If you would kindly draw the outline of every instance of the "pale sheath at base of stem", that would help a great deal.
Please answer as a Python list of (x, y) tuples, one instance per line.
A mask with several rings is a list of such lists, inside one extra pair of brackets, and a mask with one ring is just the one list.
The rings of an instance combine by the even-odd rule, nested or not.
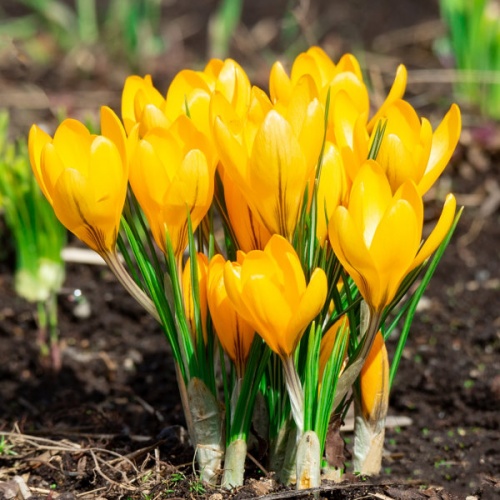
[(189, 381), (187, 389), (189, 408), (192, 418), (194, 436), (190, 436), (194, 440), (193, 445), (200, 470), (200, 478), (210, 484), (216, 485), (221, 469), (222, 458), (224, 457), (224, 435), (223, 433), (224, 421), (222, 409), (219, 403), (209, 389), (201, 379), (194, 377)]

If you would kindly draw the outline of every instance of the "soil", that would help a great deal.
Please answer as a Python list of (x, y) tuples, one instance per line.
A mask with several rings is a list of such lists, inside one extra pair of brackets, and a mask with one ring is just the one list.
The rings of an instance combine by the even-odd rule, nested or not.
[[(171, 354), (158, 327), (122, 289), (105, 266), (68, 264), (65, 288), (59, 298), (62, 370), (55, 375), (41, 363), (36, 342), (37, 331), (33, 307), (15, 295), (13, 287), (13, 253), (7, 230), (0, 229), (0, 450), (0, 498), (11, 498), (25, 484), (35, 499), (117, 498), (305, 498), (308, 494), (284, 489), (256, 467), (244, 487), (230, 494), (203, 486), (192, 473), (193, 452), (187, 440)], [(499, 308), (500, 210), (500, 128), (465, 109), (463, 135), (455, 156), (432, 196), (451, 190), (465, 209), (452, 242), (439, 266), (417, 314), (391, 396), (390, 415), (406, 418), (406, 422), (387, 429), (383, 473), (377, 478), (347, 476), (341, 485), (324, 482), (320, 494), (323, 499), (491, 499), (500, 497), (500, 318)], [(395, 58), (413, 68), (441, 68), (432, 51), (431, 40), (441, 32), (436, 2), (380, 2), (380, 9), (370, 22), (366, 2), (313, 2), (304, 30), (322, 25), (320, 13), (333, 22), (319, 39), (333, 50), (349, 50), (361, 40), (372, 70), (377, 67), (384, 82), (387, 66), (393, 71)], [(24, 134), (32, 121), (54, 120), (54, 110), (64, 102), (70, 115), (79, 117), (105, 103), (117, 106), (124, 71), (120, 66), (112, 75), (106, 72), (111, 62), (106, 60), (87, 78), (79, 82), (73, 69), (53, 61), (52, 73), (35, 65), (21, 69), (1, 60), (0, 89), (9, 101), (15, 127)], [(442, 116), (450, 100), (450, 88), (429, 82), (424, 85), (410, 81), (410, 98), (424, 112)], [(168, 71), (159, 69), (159, 61), (150, 61), (149, 70), (165, 83), (181, 67), (205, 58), (202, 28), (181, 41), (185, 52), (175, 58)], [(244, 35), (262, 18), (280, 19), (286, 2), (276, 2), (276, 11), (270, 11), (272, 2), (255, 2), (259, 6), (244, 12)], [(232, 50), (258, 82), (268, 68), (268, 62), (237, 42)], [(74, 300), (74, 290), (80, 290), (88, 302), (90, 315), (82, 318)], [(198, 2), (201, 8), (188, 11), (199, 21), (200, 13), (213, 11), (213, 2)], [(178, 18), (188, 14), (177, 5)], [(19, 11), (5, 9), (8, 15), (19, 15)], [(37, 105), (41, 92), (47, 100)], [(34, 104), (22, 100), (31, 94)], [(12, 89), (25, 92), (21, 98)]]

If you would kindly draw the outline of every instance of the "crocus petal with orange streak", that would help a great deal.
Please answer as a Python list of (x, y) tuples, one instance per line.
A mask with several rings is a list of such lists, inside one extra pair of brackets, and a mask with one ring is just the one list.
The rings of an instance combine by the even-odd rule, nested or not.
[(229, 298), (225, 287), (224, 276), (224, 270), (225, 260), (219, 253), (211, 259), (208, 270), (208, 289), (207, 293), (208, 305), (214, 327), (220, 342), (223, 348), (235, 364), (240, 377), (243, 373), (244, 369), (253, 340), (255, 333), (251, 325), (238, 314)]

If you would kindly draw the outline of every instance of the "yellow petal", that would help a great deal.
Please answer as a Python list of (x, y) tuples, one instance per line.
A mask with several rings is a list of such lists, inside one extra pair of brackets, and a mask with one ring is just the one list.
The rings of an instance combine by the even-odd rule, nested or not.
[(236, 311), (227, 294), (224, 281), (224, 269), (225, 261), (221, 255), (217, 254), (211, 259), (208, 271), (208, 305), (215, 330), (223, 348), (236, 365), (237, 370), (242, 371), (246, 362), (254, 336), (254, 330)]
[(190, 94), (186, 96), (185, 104), (185, 112), (178, 117), (188, 115), (197, 128), (201, 131), (208, 137), (210, 137), (211, 133), (209, 118), (210, 94), (203, 89), (193, 89)]
[[(244, 259), (243, 262), (233, 262), (227, 261), (224, 265), (224, 281), (226, 292), (238, 314), (244, 318), (249, 323), (252, 316), (247, 306), (246, 301), (242, 293), (242, 266)], [(239, 254), (241, 258), (241, 253), (239, 253)]]
[(323, 306), (327, 291), (326, 276), (322, 270), (315, 271), (307, 288), (298, 256), (288, 242), (279, 235), (273, 235), (263, 251), (255, 250), (245, 255), (239, 254), (240, 263), (226, 263), (224, 270), (224, 278), (227, 293), (237, 312), (247, 320), (274, 352), (285, 358), (292, 354), (303, 331)]
[(394, 81), (390, 91), (383, 104), (369, 122), (367, 126), (368, 131), (371, 133), (380, 118), (382, 118), (386, 113), (387, 108), (392, 105), (395, 101), (402, 98), (406, 89), (407, 77), (407, 71), (404, 65), (399, 65), (397, 69)]
[(349, 202), (349, 211), (359, 231), (361, 231), (364, 239), (365, 245), (369, 248), (378, 225), (392, 199), (392, 192), (388, 180), (380, 166), (374, 160), (368, 160), (363, 165), (357, 175), (353, 183), (351, 190)]
[(417, 185), (421, 182), (428, 164), (432, 147), (433, 135), (432, 126), (427, 118), (421, 117), (421, 124), (419, 142), (420, 147), (416, 149), (414, 162), (416, 166), (416, 171), (415, 175)]
[(186, 114), (186, 101), (189, 97), (192, 91), (196, 89), (203, 91), (207, 94), (211, 93), (210, 84), (214, 86), (216, 81), (202, 72), (190, 70), (182, 70), (175, 76), (168, 89), (166, 100), (166, 115), (172, 123), (179, 115)]
[(269, 232), (255, 215), (247, 203), (241, 191), (228, 175), (223, 175), (224, 195), (227, 212), (240, 249), (246, 252), (256, 249), (263, 249), (271, 236)]
[(155, 106), (151, 104), (146, 104), (141, 115), (140, 120), (140, 124), (139, 135), (143, 137), (150, 131), (154, 130), (158, 128), (168, 129), (170, 122), (163, 112)]
[(332, 143), (326, 143), (325, 150), (323, 156), (320, 176), (318, 181), (317, 198), (317, 218), (316, 235), (322, 245), (327, 236), (327, 222), (331, 217), (336, 207), (340, 205), (345, 198), (348, 190), (347, 177), (341, 155), (338, 149)]
[(307, 52), (303, 52), (298, 55), (294, 61), (292, 67), (290, 75), (291, 80), (294, 84), (299, 81), (299, 79), (305, 75), (311, 76), (314, 81), (321, 85), (322, 82), (321, 73), (319, 70), (316, 60)]
[(386, 133), (392, 133), (397, 134), (404, 143), (414, 144), (418, 141), (421, 125), (420, 120), (414, 108), (406, 101), (402, 99), (398, 99), (389, 106), (386, 105), (386, 116), (387, 120)]
[(198, 128), (193, 120), (188, 118), (187, 116), (181, 115), (175, 121), (169, 129), (169, 132), (174, 135), (178, 145), (180, 146), (181, 151), (186, 152), (193, 149), (197, 149), (203, 152), (207, 161), (209, 167), (214, 173), (218, 159), (213, 143), (207, 135)]
[(264, 224), (270, 232), (280, 234), (286, 237), (290, 237), (294, 230), (309, 174), (301, 148), (288, 122), (275, 111), (270, 111), (256, 135), (250, 163), (247, 174), (249, 186), (253, 204)]
[(118, 149), (122, 158), (122, 165), (128, 170), (127, 138), (122, 124), (118, 117), (111, 108), (102, 105), (100, 114), (101, 124), (101, 134), (112, 141)]
[(301, 129), (299, 129), (298, 138), (303, 154), (304, 153), (308, 174), (311, 175), (318, 161), (322, 146), (325, 132), (324, 115), (324, 109), (317, 99), (313, 99), (307, 106)]
[[(316, 125), (315, 130), (318, 131), (324, 129), (324, 111), (318, 100), (318, 94), (314, 82), (309, 75), (304, 75), (294, 86), (292, 92), (290, 102), (285, 105), (284, 103), (277, 103), (274, 109), (284, 116), (291, 126), (295, 136), (299, 137), (302, 130), (307, 126), (305, 122), (307, 118), (309, 121), (313, 120)], [(319, 114), (319, 124), (317, 120), (316, 114)]]
[(79, 121), (72, 119), (66, 119), (58, 127), (54, 135), (53, 144), (57, 151), (64, 165), (69, 168), (74, 168), (80, 171), (84, 176), (87, 175), (87, 170), (89, 163), (89, 153), (93, 137), (85, 126)]
[(216, 91), (220, 91), (231, 103), (237, 115), (243, 117), (247, 110), (250, 98), (251, 86), (249, 79), (242, 67), (238, 63), (231, 59), (226, 59), (218, 75), (215, 88)]
[(394, 202), (384, 215), (377, 228), (369, 251), (375, 263), (379, 279), (380, 293), (372, 298), (372, 306), (379, 311), (391, 303), (402, 281), (408, 272), (419, 247), (421, 235), (416, 215), (411, 205), (405, 200), (401, 199)]
[(222, 118), (218, 116), (215, 119), (213, 128), (215, 141), (219, 158), (224, 167), (226, 173), (232, 178), (235, 183), (241, 187), (245, 185), (247, 180), (248, 158), (247, 152), (242, 144), (233, 134), (228, 125), (224, 122)]
[(371, 304), (373, 302), (372, 297), (380, 296), (380, 286), (378, 273), (374, 262), (360, 232), (359, 228), (355, 225), (353, 220), (347, 209), (341, 206), (337, 208), (329, 224), (329, 239), (334, 252), (344, 268), (355, 282), (361, 294), (367, 303)]
[(437, 248), (442, 242), (450, 229), (454, 219), (456, 211), (456, 200), (453, 194), (448, 194), (445, 201), (441, 215), (435, 227), (421, 248), (412, 264), (411, 269), (414, 269), (424, 262)]
[(305, 291), (302, 295), (298, 306), (291, 318), (285, 340), (284, 354), (288, 356), (292, 355), (304, 331), (319, 313), (323, 307), (326, 299), (328, 286), (326, 275), (322, 269), (316, 268), (313, 273)]
[(336, 66), (335, 70), (339, 73), (342, 72), (349, 72), (354, 73), (359, 81), (363, 81), (363, 76), (360, 65), (358, 61), (354, 55), (348, 53), (343, 55), (342, 55)]
[(343, 88), (335, 94), (331, 96), (331, 102), (329, 112), (329, 135), (333, 141), (339, 148), (348, 147), (353, 151), (355, 147), (355, 128), (360, 116), (357, 106), (349, 94)]
[(187, 244), (187, 218), (189, 212), (193, 231), (197, 228), (199, 224), (208, 211), (213, 197), (213, 176), (207, 164), (206, 159), (202, 152), (198, 150), (191, 150), (187, 154), (164, 196), (163, 205), (163, 218), (167, 225), (175, 254), (180, 255), (184, 250)]
[(360, 374), (360, 383), (361, 405), (363, 415), (365, 420), (374, 422), (378, 421), (386, 416), (388, 408), (390, 387), (389, 384), (389, 364), (387, 350), (381, 332), (378, 332), (375, 337), (373, 343)]
[(300, 261), (292, 245), (286, 239), (279, 235), (274, 235), (267, 244), (264, 251), (274, 262), (274, 266), (277, 280), (283, 285), (285, 300), (293, 306), (295, 301), (304, 294), (306, 287), (306, 282)]
[(121, 114), (126, 132), (129, 133), (133, 127), (140, 119), (143, 107), (136, 108), (137, 103), (136, 98), (138, 93), (142, 93), (144, 97), (142, 101), (144, 105), (151, 104), (158, 108), (162, 108), (165, 100), (161, 94), (154, 86), (150, 75), (146, 75), (144, 78), (134, 75), (128, 77), (125, 82), (122, 94), (121, 109)]
[(206, 78), (208, 82), (215, 82), (219, 75), (224, 64), (223, 60), (216, 58), (211, 58), (203, 70), (203, 74)]
[(42, 152), (46, 144), (51, 143), (53, 139), (37, 125), (33, 125), (30, 129), (29, 133), (28, 144), (29, 153), (31, 166), (37, 182), (45, 197), (46, 197), (50, 204), (53, 204), (51, 192), (47, 188), (41, 168), (41, 160)]
[(333, 103), (338, 93), (343, 92), (349, 96), (358, 114), (364, 113), (368, 113), (369, 109), (369, 98), (368, 91), (364, 82), (357, 77), (354, 73), (348, 72), (341, 72), (335, 76), (330, 85), (330, 93), (331, 103)]
[(377, 156), (377, 162), (384, 168), (392, 190), (395, 192), (402, 183), (407, 179), (411, 179), (417, 183), (419, 179), (417, 166), (414, 161), (415, 156), (415, 152), (407, 149), (406, 145), (397, 134), (387, 134), (384, 138), (381, 147)]
[(54, 211), (61, 222), (66, 227), (91, 248), (102, 255), (114, 250), (118, 228), (114, 219), (101, 209), (102, 207), (94, 203), (93, 185), (78, 171), (73, 169), (65, 169), (59, 178), (55, 188), (57, 196), (54, 197)]
[(321, 76), (321, 81), (326, 83), (330, 81), (333, 77), (336, 71), (340, 71), (338, 66), (340, 66), (341, 70), (347, 70), (343, 63), (346, 61), (342, 61), (343, 57), (336, 66), (335, 64), (323, 49), (317, 46), (313, 46), (308, 49), (307, 53), (312, 57)]
[[(54, 177), (53, 184), (50, 185), (50, 191), (53, 197), (53, 208), (58, 218), (66, 228), (73, 232), (84, 223), (81, 211), (75, 201), (75, 191), (77, 197), (79, 192), (79, 186), (85, 186), (85, 179), (81, 173), (74, 169), (71, 169), (71, 176), (75, 177), (76, 189), (71, 186), (71, 191), (66, 192), (63, 190), (61, 194), (57, 188), (59, 180), (65, 171), (65, 167), (55, 148), (52, 144), (49, 144), (43, 149), (41, 159), (41, 166), (42, 172), (52, 172), (57, 171), (58, 175)], [(59, 208), (63, 205), (63, 209)]]
[(269, 90), (272, 102), (275, 103), (279, 100), (285, 102), (289, 102), (292, 90), (292, 86), (291, 81), (281, 63), (278, 61), (273, 64), (270, 73), (269, 86)]
[(459, 140), (461, 129), (461, 116), (460, 111), (457, 105), (453, 104), (436, 130), (433, 135), (431, 151), (426, 169), (422, 179), (418, 185), (419, 191), (421, 195), (425, 194), (441, 174), (448, 163)]
[(113, 142), (104, 137), (100, 136), (95, 138), (92, 144), (90, 154), (90, 160), (88, 170), (88, 177), (89, 181), (94, 187), (94, 200), (111, 218), (114, 214), (116, 225), (118, 228), (122, 210), (125, 201), (127, 186), (127, 173), (118, 149)]
[(399, 199), (403, 199), (407, 201), (411, 206), (415, 214), (417, 223), (417, 232), (420, 236), (422, 233), (424, 218), (424, 204), (422, 199), (414, 182), (410, 180), (407, 180), (401, 185), (394, 195), (393, 202), (397, 201)]
[[(330, 327), (321, 340), (320, 350), (319, 365), (319, 378), (320, 384), (322, 381), (325, 367), (330, 358), (331, 357), (336, 340), (339, 331), (341, 331), (348, 326), (348, 319), (347, 315), (344, 315), (339, 319)], [(347, 342), (345, 347), (347, 350)], [(345, 355), (345, 352), (341, 355)]]
[[(254, 274), (251, 279), (244, 280), (243, 283), (242, 293), (251, 316), (248, 321), (274, 352), (278, 354), (284, 354), (287, 348), (286, 336), (291, 318), (295, 311), (282, 295), (283, 289), (279, 286), (267, 276), (263, 274)], [(251, 256), (252, 252), (250, 252), (245, 260), (245, 265), (247, 260)]]
[[(168, 176), (166, 170), (157, 153), (158, 149), (155, 150), (154, 145), (150, 142), (153, 136), (149, 136), (149, 140), (143, 140), (139, 142), (131, 166), (129, 176), (132, 189), (139, 202), (143, 209), (147, 210), (147, 206), (152, 202), (158, 205), (162, 204), (165, 192), (170, 184), (171, 180)], [(171, 161), (175, 162), (177, 158), (173, 157)]]

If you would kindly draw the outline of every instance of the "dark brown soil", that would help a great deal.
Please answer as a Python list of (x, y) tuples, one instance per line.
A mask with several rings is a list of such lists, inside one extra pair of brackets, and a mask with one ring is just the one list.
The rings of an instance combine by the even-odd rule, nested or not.
[[(192, 475), (193, 453), (185, 439), (184, 423), (171, 355), (159, 328), (120, 287), (105, 267), (69, 264), (64, 293), (59, 297), (63, 363), (61, 372), (54, 376), (41, 366), (36, 345), (36, 326), (31, 305), (14, 296), (12, 248), (8, 233), (1, 228), (0, 241), (0, 431), (5, 433), (0, 441), (0, 499), (7, 496), (15, 474), (21, 476), (36, 498), (141, 498), (227, 498), (229, 493), (209, 490)], [(345, 485), (324, 484), (321, 497), (333, 499), (492, 499), (500, 497), (500, 271), (500, 129), (465, 111), (462, 142), (440, 185), (443, 191), (452, 190), (465, 210), (455, 235), (437, 271), (417, 315), (391, 397), (391, 415), (411, 418), (411, 425), (389, 428), (382, 474), (377, 478), (346, 477)], [(312, 2), (305, 27), (321, 29), (318, 37), (333, 51), (353, 50), (357, 42), (378, 54), (365, 53), (366, 60), (387, 82), (385, 68), (395, 69), (394, 58), (414, 68), (440, 68), (431, 50), (432, 33), (417, 31), (422, 22), (437, 20), (437, 2), (380, 2), (380, 9), (369, 16), (369, 2)], [(15, 126), (24, 133), (32, 121), (53, 120), (55, 107), (65, 103), (70, 115), (79, 117), (105, 103), (117, 106), (124, 72), (103, 59), (90, 78), (80, 82), (73, 69), (53, 62), (52, 73), (29, 65), (25, 67), (1, 60), (0, 84), (2, 105), (11, 107)], [(181, 42), (184, 50), (165, 71), (164, 60), (151, 62), (149, 69), (165, 83), (179, 68), (205, 58), (204, 33), (201, 28)], [(424, 85), (410, 83), (409, 92), (421, 96), (413, 100), (424, 112), (442, 116), (450, 100), (450, 89), (429, 82)], [(255, 467), (252, 479), (232, 498), (306, 498), (280, 488)], [(271, 11), (272, 2), (254, 2), (255, 9), (245, 8), (246, 29), (265, 17), (280, 18), (288, 2), (277, 2)], [(257, 82), (269, 70), (266, 60), (238, 44), (232, 49)], [(79, 288), (90, 302), (91, 316), (81, 320), (75, 315), (72, 292)], [(177, 7), (177, 15), (191, 15), (198, 26), (201, 14), (212, 12), (214, 2), (199, 2), (200, 10)], [(39, 95), (48, 96), (48, 104), (40, 104)], [(280, 40), (274, 40), (274, 50), (280, 50)], [(442, 29), (431, 23), (426, 30)], [(32, 106), (24, 99), (35, 96)], [(393, 31), (397, 28), (409, 28), (408, 32)]]

